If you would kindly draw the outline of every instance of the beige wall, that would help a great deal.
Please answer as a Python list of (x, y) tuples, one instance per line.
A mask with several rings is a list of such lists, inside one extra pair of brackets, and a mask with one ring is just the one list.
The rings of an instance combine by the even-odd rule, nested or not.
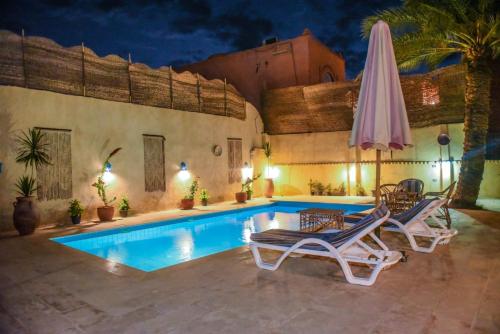
[[(0, 86), (0, 161), (4, 164), (0, 179), (0, 229), (10, 228), (12, 222), (13, 202), (16, 196), (14, 189), (15, 180), (23, 173), (23, 167), (15, 162), (15, 144), (13, 140), (16, 134), (31, 127), (41, 127), (67, 129), (71, 131), (73, 197), (81, 200), (87, 208), (84, 218), (95, 217), (95, 206), (101, 205), (95, 190), (91, 185), (95, 180), (103, 160), (115, 147), (123, 147), (122, 151), (112, 159), (112, 171), (116, 178), (109, 188), (110, 196), (128, 195), (132, 207), (137, 213), (176, 207), (191, 181), (181, 182), (178, 177), (179, 163), (184, 160), (192, 174), (200, 177), (201, 187), (208, 188), (213, 202), (230, 199), (241, 186), (237, 184), (228, 185), (227, 137), (243, 138), (243, 161), (250, 161), (251, 147), (261, 146), (262, 123), (258, 113), (250, 104), (246, 103), (247, 119), (243, 121), (232, 118), (130, 104), (21, 88)], [(166, 192), (145, 193), (144, 188), (144, 167), (143, 134), (163, 135), (165, 139)], [(43, 223), (49, 223), (65, 220), (68, 200), (40, 201)], [(215, 143), (223, 147), (223, 154), (219, 157), (214, 156), (210, 150)]]
[[(348, 148), (347, 143), (350, 135), (350, 131), (333, 132), (270, 136), (273, 152), (273, 163), (279, 165), (280, 175), (275, 181), (277, 193), (282, 195), (305, 194), (309, 192), (308, 184), (310, 179), (337, 187), (344, 182), (351, 195), (355, 195), (356, 183), (360, 183), (368, 193), (374, 188), (375, 165), (371, 163), (353, 164), (348, 165), (344, 162), (367, 161), (375, 161), (375, 150), (364, 151)], [(381, 183), (396, 183), (405, 178), (418, 178), (423, 180), (425, 184), (425, 191), (439, 191), (441, 187), (441, 179), (444, 187), (448, 187), (450, 180), (450, 170), (448, 162), (443, 164), (443, 177), (440, 176), (440, 164), (433, 162), (440, 160), (440, 148), (437, 142), (437, 135), (443, 131), (447, 130), (451, 138), (451, 156), (455, 159), (462, 159), (463, 124), (446, 125), (412, 129), (414, 146), (402, 151), (393, 151), (392, 160), (404, 160), (409, 163), (390, 164), (386, 163), (382, 165)], [(484, 178), (481, 187), (480, 197), (500, 197), (500, 188), (497, 183), (500, 178), (500, 163), (496, 161), (487, 161), (485, 168)], [(454, 163), (455, 180), (458, 179), (460, 164)], [(382, 154), (382, 160), (391, 160), (391, 155), (390, 152)], [(442, 154), (444, 160), (448, 160), (448, 149), (444, 148)], [(415, 163), (415, 161), (434, 161), (430, 163)]]

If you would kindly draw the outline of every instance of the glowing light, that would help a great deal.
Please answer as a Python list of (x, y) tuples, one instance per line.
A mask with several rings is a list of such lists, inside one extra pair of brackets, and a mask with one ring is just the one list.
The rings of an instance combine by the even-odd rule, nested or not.
[(194, 246), (193, 239), (190, 232), (185, 231), (181, 234), (179, 242), (178, 243), (179, 250), (183, 261), (187, 261), (191, 259), (192, 259), (193, 250)]
[(243, 238), (244, 242), (248, 243), (249, 242), (251, 241), (250, 237), (252, 233), (252, 232), (249, 228), (245, 228), (243, 232)]
[(190, 177), (191, 176), (189, 171), (185, 170), (181, 170), (180, 172), (179, 170), (178, 176), (181, 181), (185, 181), (189, 179)]
[(426, 81), (424, 81), (421, 86), (422, 96), (422, 101), (423, 105), (435, 105), (439, 103), (440, 102), (439, 87), (440, 86), (435, 85), (430, 82)]
[(270, 229), (274, 229), (279, 228), (279, 221), (275, 219), (271, 220), (269, 225)]
[(114, 181), (115, 177), (112, 173), (106, 170), (103, 174), (102, 177), (102, 181), (103, 179), (104, 183), (108, 185)]
[(274, 167), (270, 166), (272, 167), (266, 167), (265, 172), (265, 177), (268, 178), (274, 179), (279, 177), (280, 173), (280, 171), (278, 167)]
[(449, 181), (451, 176), (451, 170), (452, 166), (449, 161), (443, 161), (442, 164), (443, 180), (445, 181)]
[(252, 168), (245, 162), (244, 166), (241, 170), (242, 174), (242, 180), (245, 181), (248, 179), (251, 179), (253, 176), (253, 168)]
[(355, 165), (351, 165), (349, 169), (349, 175), (351, 182), (355, 181), (356, 173), (356, 169)]

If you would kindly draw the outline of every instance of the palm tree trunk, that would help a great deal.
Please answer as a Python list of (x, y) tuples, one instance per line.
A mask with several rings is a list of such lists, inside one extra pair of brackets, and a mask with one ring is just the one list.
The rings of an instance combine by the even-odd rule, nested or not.
[(453, 199), (453, 207), (474, 207), (479, 194), (480, 186), (483, 175), (485, 159), (486, 141), (488, 129), (488, 122), (490, 110), (490, 99), (491, 71), (487, 64), (481, 63), (475, 66), (468, 64), (466, 72), (465, 103), (464, 132), (463, 156), (462, 161), (457, 189)]

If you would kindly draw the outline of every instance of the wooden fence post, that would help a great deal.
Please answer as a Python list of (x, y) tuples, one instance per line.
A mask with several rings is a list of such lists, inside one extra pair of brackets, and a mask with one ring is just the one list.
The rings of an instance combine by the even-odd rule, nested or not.
[(172, 66), (169, 66), (169, 80), (170, 98), (170, 108), (173, 109), (174, 107), (173, 87), (172, 70)]
[(196, 73), (197, 83), (197, 88), (198, 106), (198, 110), (201, 114), (202, 111), (201, 100), (201, 89), (200, 84), (199, 75), (200, 74)]
[(23, 27), (21, 34), (21, 41), (22, 59), (23, 73), (24, 81), (24, 85), (26, 89), (27, 87), (27, 79), (25, 61), (25, 46), (24, 44), (25, 32)]
[(228, 116), (227, 109), (227, 81), (225, 77), (224, 80), (224, 112), (225, 116)]
[(84, 42), (81, 43), (82, 51), (82, 94), (85, 98), (86, 94), (86, 90), (85, 75), (85, 49)]
[(131, 81), (130, 69), (131, 63), (131, 55), (129, 52), (128, 57), (128, 67), (127, 65), (128, 73), (128, 79), (129, 97), (129, 103), (132, 103), (132, 98)]

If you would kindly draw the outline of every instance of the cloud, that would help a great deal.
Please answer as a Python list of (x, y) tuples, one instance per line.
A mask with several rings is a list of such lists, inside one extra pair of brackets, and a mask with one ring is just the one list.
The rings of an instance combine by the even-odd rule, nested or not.
[(273, 24), (271, 20), (264, 18), (250, 16), (252, 11), (248, 4), (236, 9), (230, 8), (224, 12), (213, 15), (213, 9), (207, 1), (201, 0), (189, 0), (183, 2), (177, 9), (179, 10), (176, 16), (169, 25), (170, 29), (176, 32), (189, 33), (198, 30), (204, 31), (227, 43), (237, 50), (252, 48), (259, 45), (263, 38), (269, 35), (273, 30)]

